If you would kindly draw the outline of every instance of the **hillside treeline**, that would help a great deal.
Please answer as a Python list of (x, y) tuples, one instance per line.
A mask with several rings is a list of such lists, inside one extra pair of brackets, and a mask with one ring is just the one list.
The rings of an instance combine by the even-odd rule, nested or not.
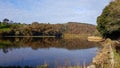
[(55, 29), (54, 29), (57, 25), (52, 26), (54, 25), (44, 24), (34, 23), (36, 24), (28, 24), (30, 25), (27, 24), (20, 26), (15, 27), (10, 30), (11, 31), (4, 32), (1, 34), (8, 36), (61, 36), (62, 34), (62, 32), (59, 28)]
[[(5, 21), (1, 22), (1, 26), (0, 30), (1, 30), (0, 32), (1, 36), (52, 36), (61, 37), (62, 35), (67, 33), (68, 34), (85, 34), (90, 35), (94, 34), (95, 30), (96, 32), (95, 26), (90, 24), (86, 24), (74, 22), (70, 22), (63, 24), (52, 24), (46, 23), (48, 24), (42, 23), (34, 22), (31, 24), (26, 24), (14, 23), (10, 23), (8, 19), (7, 21)], [(7, 29), (7, 30), (4, 29), (8, 28)]]

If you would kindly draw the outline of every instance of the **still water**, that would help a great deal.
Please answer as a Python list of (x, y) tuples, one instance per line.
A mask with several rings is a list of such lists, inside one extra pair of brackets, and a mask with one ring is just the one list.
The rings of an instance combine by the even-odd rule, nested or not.
[(27, 66), (25, 65), (34, 67), (46, 64), (51, 68), (56, 68), (58, 66), (73, 66), (78, 65), (80, 66), (85, 65), (89, 65), (92, 61), (93, 57), (95, 56), (99, 49), (99, 44), (91, 42), (86, 41), (88, 40), (82, 39), (65, 39), (47, 38), (11, 38), (7, 39), (0, 39), (0, 66)]

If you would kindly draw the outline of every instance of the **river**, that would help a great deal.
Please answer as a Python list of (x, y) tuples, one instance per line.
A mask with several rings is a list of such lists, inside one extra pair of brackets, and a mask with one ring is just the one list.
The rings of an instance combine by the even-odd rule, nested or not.
[(34, 67), (39, 66), (46, 64), (51, 68), (55, 68), (61, 66), (77, 66), (89, 65), (92, 61), (93, 57), (95, 57), (100, 48), (99, 44), (97, 43), (90, 42), (85, 39), (66, 39), (48, 38), (6, 38), (4, 39), (0, 39), (0, 66), (4, 67), (9, 66), (19, 66), (23, 67), (26, 66), (30, 66)]

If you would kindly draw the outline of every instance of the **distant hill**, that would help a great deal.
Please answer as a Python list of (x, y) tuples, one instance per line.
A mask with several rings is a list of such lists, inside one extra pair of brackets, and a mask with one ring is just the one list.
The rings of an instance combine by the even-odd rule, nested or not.
[(66, 25), (65, 23), (66, 29), (65, 33), (74, 34), (86, 34), (93, 35), (96, 30), (96, 26), (91, 24), (82, 23), (74, 22), (68, 22)]
[[(21, 24), (23, 25), (19, 24), (15, 25), (14, 24), (10, 25), (12, 24), (7, 24), (5, 25), (9, 25), (9, 31), (2, 31), (1, 34), (3, 36), (55, 36), (59, 37), (63, 35), (64, 34), (80, 34), (85, 35), (83, 34), (88, 35), (93, 35), (96, 30), (96, 26), (94, 25), (82, 23), (74, 22), (70, 22), (63, 24), (49, 24), (49, 23), (47, 24), (35, 22), (31, 23), (33, 24)], [(4, 29), (3, 27), (2, 30)]]

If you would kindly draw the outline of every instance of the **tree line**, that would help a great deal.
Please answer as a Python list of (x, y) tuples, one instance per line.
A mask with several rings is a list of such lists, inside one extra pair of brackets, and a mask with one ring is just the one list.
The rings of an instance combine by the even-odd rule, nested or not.
[[(94, 25), (81, 23), (75, 22), (70, 22), (62, 24), (52, 24), (46, 23), (32, 22), (31, 24), (27, 24), (15, 23), (12, 21), (12, 22), (8, 19), (4, 19), (0, 26), (1, 27), (0, 30), (1, 30), (0, 33), (1, 36), (49, 36), (62, 37), (63, 34), (83, 34), (81, 35), (85, 34), (86, 36), (86, 34), (90, 35), (95, 34), (93, 33), (97, 30), (96, 29)], [(8, 28), (7, 29), (7, 30), (4, 29)]]

